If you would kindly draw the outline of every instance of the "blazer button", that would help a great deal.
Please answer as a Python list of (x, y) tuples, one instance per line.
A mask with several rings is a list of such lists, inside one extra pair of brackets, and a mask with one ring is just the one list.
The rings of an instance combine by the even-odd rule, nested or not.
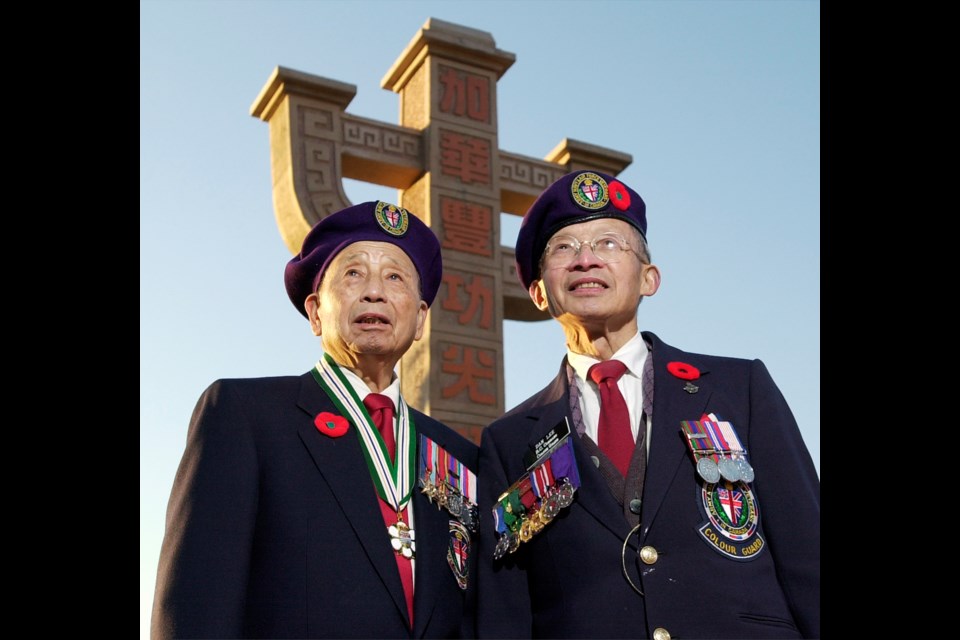
[(666, 629), (657, 627), (653, 633), (653, 640), (671, 640), (671, 635)]
[[(640, 558), (646, 565), (652, 565), (656, 563), (658, 559), (658, 552), (653, 546), (644, 546), (639, 553)], [(666, 630), (660, 629), (667, 634), (663, 639), (656, 639), (659, 640), (669, 640), (669, 634)]]

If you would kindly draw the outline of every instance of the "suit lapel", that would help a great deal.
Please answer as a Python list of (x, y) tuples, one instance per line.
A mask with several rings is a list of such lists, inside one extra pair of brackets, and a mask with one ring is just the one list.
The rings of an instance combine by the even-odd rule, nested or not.
[[(654, 346), (652, 351), (654, 371), (654, 400), (652, 434), (651, 444), (644, 483), (642, 522), (644, 535), (648, 532), (681, 465), (688, 456), (688, 450), (680, 429), (680, 421), (685, 420), (698, 420), (707, 407), (713, 388), (705, 365), (697, 361), (696, 356), (678, 350), (663, 343), (655, 335), (647, 333)], [(692, 383), (698, 388), (694, 394), (684, 390), (686, 382), (667, 372), (667, 362), (678, 361), (699, 367), (701, 376)]]
[(386, 542), (385, 525), (378, 505), (376, 492), (364, 459), (355, 425), (351, 425), (345, 436), (334, 438), (322, 435), (313, 424), (313, 418), (320, 412), (326, 411), (336, 414), (340, 413), (308, 372), (301, 379), (298, 407), (312, 418), (299, 424), (299, 436), (313, 460), (322, 479), (326, 482), (364, 549), (369, 559), (395, 603), (403, 618), (407, 619), (406, 602), (393, 551)]
[(570, 416), (569, 403), (570, 402), (566, 369), (566, 359), (553, 384), (542, 393), (542, 399), (550, 403), (539, 407), (529, 417), (536, 419), (528, 444), (530, 448), (559, 423), (565, 420), (570, 421), (575, 456), (582, 485), (577, 491), (579, 497), (574, 501), (574, 505), (578, 504), (593, 517), (622, 541), (630, 529), (623, 516), (622, 509), (610, 492), (607, 484), (582, 443)]

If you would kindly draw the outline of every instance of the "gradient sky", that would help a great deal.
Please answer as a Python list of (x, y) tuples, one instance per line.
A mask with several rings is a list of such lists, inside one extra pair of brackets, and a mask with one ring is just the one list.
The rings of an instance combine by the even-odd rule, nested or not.
[[(664, 277), (660, 291), (640, 307), (640, 326), (687, 351), (763, 359), (793, 409), (818, 469), (820, 454), (820, 3), (804, 1), (418, 2), (384, 1), (140, 1), (140, 634), (146, 637), (167, 499), (183, 448), (190, 414), (202, 390), (216, 378), (300, 374), (309, 369), (320, 355), (319, 342), (287, 299), (281, 276), (289, 254), (278, 233), (272, 206), (268, 127), (248, 110), (273, 69), (278, 65), (357, 85), (348, 113), (398, 124), (399, 97), (379, 87), (383, 76), (429, 16), (491, 32), (499, 48), (518, 56), (498, 85), (500, 146), (505, 150), (541, 158), (566, 136), (628, 153), (635, 159), (620, 177), (646, 201), (652, 254)], [(506, 406), (511, 408), (553, 379), (565, 349), (557, 323), (508, 323), (505, 332)], [(396, 190), (347, 180), (345, 190), (352, 203), (376, 199), (398, 202)], [(502, 244), (514, 244), (520, 218), (504, 216)]]

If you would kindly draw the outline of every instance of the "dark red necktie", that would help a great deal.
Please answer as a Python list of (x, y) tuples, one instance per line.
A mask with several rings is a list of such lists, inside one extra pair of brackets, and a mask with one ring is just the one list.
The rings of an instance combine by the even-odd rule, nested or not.
[[(364, 398), (363, 402), (371, 416), (372, 421), (379, 431), (384, 442), (389, 456), (392, 461), (395, 457), (396, 442), (394, 431), (394, 403), (386, 394), (370, 393)], [(413, 574), (411, 561), (396, 552), (396, 560), (405, 596), (411, 629), (413, 626)], [(395, 524), (400, 516), (409, 524), (405, 509), (399, 514), (387, 503), (380, 498), (379, 503), (381, 512), (385, 523), (388, 527)], [(401, 464), (407, 461), (401, 460)]]
[(598, 385), (600, 397), (600, 414), (598, 428), (598, 446), (613, 463), (624, 477), (627, 473), (635, 446), (631, 428), (628, 408), (616, 382), (627, 370), (626, 365), (616, 359), (592, 365), (587, 375)]
[(370, 393), (364, 398), (363, 402), (371, 416), (374, 424), (378, 429), (385, 444), (390, 460), (394, 461), (396, 444), (394, 430), (394, 403), (388, 396), (377, 393)]

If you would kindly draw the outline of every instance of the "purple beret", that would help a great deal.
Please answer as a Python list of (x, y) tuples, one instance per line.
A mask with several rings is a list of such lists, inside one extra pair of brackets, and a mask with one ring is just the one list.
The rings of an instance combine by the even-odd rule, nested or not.
[(611, 176), (595, 171), (577, 171), (566, 175), (557, 180), (544, 191), (526, 213), (520, 227), (515, 253), (518, 277), (526, 289), (540, 276), (539, 265), (541, 257), (548, 241), (560, 228), (602, 218), (616, 218), (631, 224), (646, 238), (647, 225), (644, 202), (637, 192)]
[(305, 318), (304, 300), (317, 290), (323, 274), (334, 257), (350, 244), (363, 241), (385, 242), (397, 246), (407, 254), (419, 274), (422, 299), (431, 305), (439, 287), (442, 275), (441, 245), (432, 230), (407, 210), (392, 204), (376, 201), (354, 205), (329, 215), (316, 224), (305, 237), (301, 252), (290, 260), (285, 268), (284, 279), (289, 299)]

